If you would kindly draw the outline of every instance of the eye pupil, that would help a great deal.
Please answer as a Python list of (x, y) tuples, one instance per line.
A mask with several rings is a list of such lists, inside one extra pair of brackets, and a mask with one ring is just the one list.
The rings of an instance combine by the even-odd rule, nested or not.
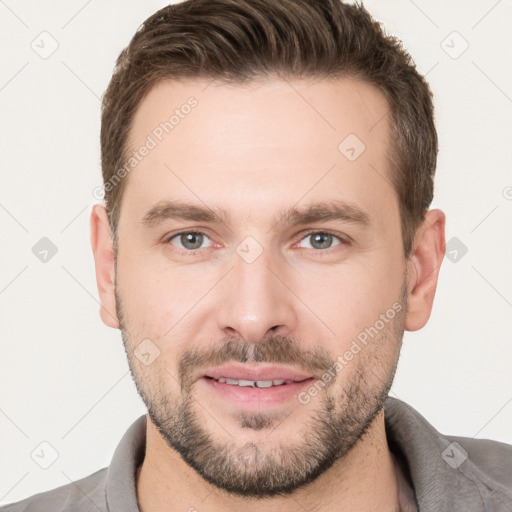
[(312, 245), (314, 248), (318, 248), (322, 249), (329, 248), (332, 243), (332, 235), (331, 235), (327, 233), (317, 233), (312, 235)]
[[(199, 248), (202, 244), (203, 240), (203, 235), (200, 233), (187, 233), (180, 236), (180, 241), (185, 248), (192, 250)], [(187, 244), (192, 244), (190, 245)]]

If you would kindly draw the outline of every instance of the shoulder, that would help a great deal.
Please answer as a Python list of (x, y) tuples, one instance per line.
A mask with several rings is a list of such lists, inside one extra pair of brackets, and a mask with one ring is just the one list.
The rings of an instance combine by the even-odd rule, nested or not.
[(417, 411), (406, 403), (388, 396), (385, 407), (386, 432), (389, 445), (398, 451), (406, 460), (420, 506), (429, 510), (469, 511), (474, 510), (512, 511), (512, 445), (502, 442), (491, 440), (442, 434)]
[(457, 436), (447, 435), (445, 436), (451, 443), (445, 451), (445, 457), (456, 456), (463, 462), (465, 458), (471, 461), (477, 470), (479, 477), (487, 484), (489, 480), (512, 491), (512, 445), (502, 442), (486, 439), (481, 439)]
[(6, 505), (0, 506), (0, 512), (40, 512), (44, 511), (61, 512), (99, 512), (107, 511), (105, 493), (105, 487), (107, 468), (104, 468), (84, 478), (45, 492), (39, 493), (20, 501)]

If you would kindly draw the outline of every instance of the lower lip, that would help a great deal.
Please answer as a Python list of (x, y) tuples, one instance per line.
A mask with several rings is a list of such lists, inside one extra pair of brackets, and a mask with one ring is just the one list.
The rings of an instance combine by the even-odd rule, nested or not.
[(203, 381), (209, 389), (226, 400), (237, 403), (237, 405), (260, 406), (267, 406), (278, 405), (292, 398), (296, 398), (299, 393), (306, 388), (310, 387), (316, 379), (314, 378), (307, 379), (303, 381), (290, 383), (266, 388), (260, 388), (245, 386), (245, 387), (223, 383), (217, 381), (209, 378), (204, 377), (199, 380)]

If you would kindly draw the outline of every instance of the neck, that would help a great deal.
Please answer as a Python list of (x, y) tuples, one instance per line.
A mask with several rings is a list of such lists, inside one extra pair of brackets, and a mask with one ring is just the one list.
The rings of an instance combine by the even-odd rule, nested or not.
[(255, 500), (232, 495), (211, 485), (183, 461), (177, 452), (169, 448), (148, 416), (145, 460), (137, 472), (137, 497), (141, 512), (163, 512), (171, 509), (201, 512), (238, 512), (242, 509), (246, 512), (294, 512), (301, 508), (313, 512), (335, 510), (394, 512), (399, 511), (396, 467), (386, 439), (383, 409), (375, 419), (370, 428), (349, 452), (313, 482), (289, 495)]

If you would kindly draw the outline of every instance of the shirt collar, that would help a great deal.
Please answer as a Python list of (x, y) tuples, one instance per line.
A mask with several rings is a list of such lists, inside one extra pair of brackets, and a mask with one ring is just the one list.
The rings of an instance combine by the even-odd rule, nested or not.
[(110, 466), (108, 467), (106, 479), (106, 498), (108, 506), (108, 510), (112, 512), (139, 512), (136, 490), (136, 475), (138, 466), (142, 463), (145, 453), (146, 431), (146, 415), (142, 415), (131, 425), (122, 438), (114, 453)]
[(393, 397), (388, 397), (385, 404), (385, 416), (386, 434), (390, 450), (406, 464), (420, 510), (432, 510), (438, 512), (466, 512), (472, 510), (471, 506), (480, 506), (479, 510), (485, 510), (479, 487), (477, 474), (478, 470), (469, 458), (462, 462), (457, 468), (447, 463), (458, 448), (450, 442), (450, 437), (439, 433), (430, 423), (411, 406)]

